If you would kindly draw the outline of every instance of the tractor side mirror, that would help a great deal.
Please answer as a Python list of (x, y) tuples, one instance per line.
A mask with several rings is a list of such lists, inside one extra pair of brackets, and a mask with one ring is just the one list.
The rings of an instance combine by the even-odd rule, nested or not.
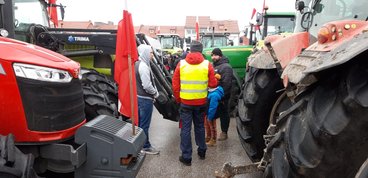
[(261, 26), (263, 23), (263, 15), (261, 13), (257, 12), (256, 17), (256, 25)]
[(305, 5), (304, 1), (302, 1), (296, 0), (295, 6), (296, 10), (302, 12), (304, 10), (305, 6)]
[(65, 6), (63, 6), (60, 2), (60, 6), (58, 7), (60, 7), (61, 19), (64, 20), (65, 10)]

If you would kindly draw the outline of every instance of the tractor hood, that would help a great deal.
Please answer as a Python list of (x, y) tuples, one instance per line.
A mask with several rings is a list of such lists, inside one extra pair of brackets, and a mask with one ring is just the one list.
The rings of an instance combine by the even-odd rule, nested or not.
[[(301, 51), (309, 46), (309, 34), (306, 32), (297, 33), (285, 35), (274, 35), (266, 37), (265, 41), (270, 42), (276, 54), (278, 59), (280, 62), (282, 67), (285, 68), (290, 62), (294, 58), (298, 55)], [(264, 46), (259, 50), (257, 51), (249, 57), (249, 66), (257, 68), (266, 69), (276, 68), (275, 64), (273, 59), (269, 53), (268, 49)]]
[(0, 59), (10, 61), (13, 63), (20, 63), (29, 64), (47, 67), (65, 70), (69, 71), (74, 77), (78, 76), (76, 72), (80, 67), (79, 63), (72, 60), (57, 53), (35, 45), (7, 38), (0, 37)]

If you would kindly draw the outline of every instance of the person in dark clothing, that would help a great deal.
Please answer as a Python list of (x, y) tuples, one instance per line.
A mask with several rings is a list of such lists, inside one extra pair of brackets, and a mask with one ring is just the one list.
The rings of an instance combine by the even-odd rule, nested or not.
[(179, 57), (174, 60), (174, 62), (173, 67), (174, 65), (173, 71), (175, 71), (176, 67), (180, 61), (180, 60), (185, 59), (188, 53), (189, 52), (183, 52), (183, 54)]
[(220, 117), (221, 127), (222, 132), (218, 138), (219, 142), (227, 139), (227, 132), (229, 127), (230, 119), (228, 107), (229, 100), (232, 86), (233, 70), (230, 65), (227, 57), (223, 56), (221, 49), (217, 48), (216, 48), (212, 50), (211, 56), (215, 68), (215, 72), (221, 76), (221, 78), (219, 81), (219, 86), (221, 86), (224, 90), (224, 96), (218, 107), (218, 113)]

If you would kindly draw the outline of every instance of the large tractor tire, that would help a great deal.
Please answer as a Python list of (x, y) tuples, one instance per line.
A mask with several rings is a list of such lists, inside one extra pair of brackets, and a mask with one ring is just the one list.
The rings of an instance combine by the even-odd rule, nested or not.
[(276, 69), (258, 69), (252, 68), (249, 72), (242, 89), (238, 103), (237, 131), (242, 145), (250, 159), (254, 162), (259, 161), (263, 154), (263, 150), (265, 147), (265, 143), (263, 137), (268, 127), (272, 108), (278, 97), (280, 96), (281, 92), (276, 92), (283, 88), (281, 81)]
[(240, 91), (241, 85), (241, 81), (239, 77), (235, 71), (233, 71), (232, 84), (232, 86), (229, 101), (228, 105), (228, 109), (230, 117), (236, 117), (238, 112), (238, 102)]
[(368, 176), (368, 159), (367, 159), (360, 168), (356, 176), (354, 177), (357, 178), (367, 178)]
[(117, 87), (115, 83), (111, 81), (105, 76), (101, 74), (94, 70), (82, 69), (82, 80), (83, 91), (85, 102), (85, 112), (87, 121), (91, 120), (99, 115), (108, 115), (114, 117), (118, 117), (118, 102)]
[(311, 88), (302, 95), (298, 96), (298, 101), (277, 120), (276, 133), (267, 146), (266, 152), (263, 158), (269, 163), (265, 170), (265, 177), (283, 178), (287, 177), (320, 178), (340, 178), (354, 177), (367, 158), (368, 152), (368, 124), (367, 120), (368, 110), (368, 64), (361, 64), (345, 68), (348, 70), (336, 70), (321, 74), (319, 81)]

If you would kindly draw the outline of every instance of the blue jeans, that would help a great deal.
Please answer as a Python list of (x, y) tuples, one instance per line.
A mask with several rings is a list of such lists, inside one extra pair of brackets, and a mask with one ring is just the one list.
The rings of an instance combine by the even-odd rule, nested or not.
[(205, 154), (207, 147), (205, 143), (205, 137), (204, 118), (206, 105), (200, 106), (193, 106), (182, 104), (181, 103), (180, 110), (180, 117), (182, 121), (182, 125), (181, 132), (180, 134), (181, 138), (180, 148), (182, 152), (182, 157), (186, 160), (190, 160), (191, 162), (192, 156), (192, 151), (191, 132), (192, 122), (194, 123), (195, 139), (196, 144), (198, 147), (197, 152)]
[(153, 109), (153, 100), (149, 99), (142, 98), (138, 98), (138, 112), (139, 120), (138, 124), (140, 128), (142, 128), (147, 137), (146, 143), (144, 144), (143, 148), (147, 148), (151, 147), (151, 145), (149, 141), (149, 129), (151, 121)]

